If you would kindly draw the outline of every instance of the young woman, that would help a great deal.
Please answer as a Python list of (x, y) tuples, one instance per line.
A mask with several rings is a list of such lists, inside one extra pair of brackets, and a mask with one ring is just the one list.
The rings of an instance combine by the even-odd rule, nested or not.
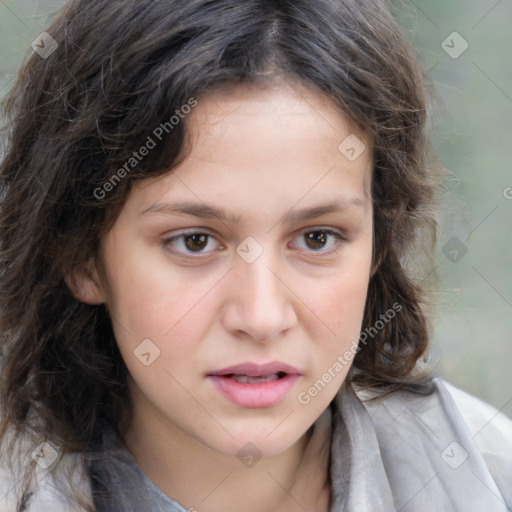
[(9, 123), (8, 148), (1, 164), (2, 204), (0, 219), (1, 260), (2, 402), (0, 511), (143, 511), (255, 512), (428, 511), (506, 511), (512, 507), (512, 423), (490, 406), (434, 377), (426, 362), (429, 339), (426, 304), (429, 267), (420, 272), (409, 263), (415, 253), (431, 250), (435, 232), (434, 198), (440, 174), (428, 147), (425, 81), (410, 48), (383, 1), (329, 0), (112, 0), (72, 0), (35, 45), (35, 52), (23, 67), (5, 109)]

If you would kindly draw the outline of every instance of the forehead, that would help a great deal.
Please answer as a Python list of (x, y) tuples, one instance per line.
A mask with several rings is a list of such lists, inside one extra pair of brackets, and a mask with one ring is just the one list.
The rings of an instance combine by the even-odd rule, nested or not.
[[(331, 144), (337, 149), (344, 135), (354, 134), (361, 140), (367, 140), (366, 136), (333, 101), (320, 92), (314, 91), (298, 83), (279, 82), (271, 85), (241, 84), (232, 85), (204, 97), (186, 121), (193, 140), (203, 142), (208, 138), (215, 139), (219, 142), (229, 139), (242, 140), (247, 134), (269, 142), (277, 138), (280, 144), (287, 139), (312, 138), (310, 139), (327, 138), (326, 142)], [(258, 133), (259, 128), (266, 129)]]
[[(233, 198), (245, 190), (247, 195), (272, 196), (284, 205), (303, 191), (307, 191), (311, 199), (316, 201), (328, 190), (345, 188), (351, 195), (364, 199), (369, 196), (372, 162), (368, 138), (334, 103), (323, 95), (299, 85), (282, 83), (271, 86), (245, 85), (231, 86), (203, 97), (185, 121), (187, 125), (187, 146), (186, 157), (169, 175), (151, 180), (142, 186), (140, 200), (154, 200), (155, 193), (161, 196), (172, 194), (202, 200), (205, 194)], [(359, 154), (354, 159), (346, 153), (347, 139)]]

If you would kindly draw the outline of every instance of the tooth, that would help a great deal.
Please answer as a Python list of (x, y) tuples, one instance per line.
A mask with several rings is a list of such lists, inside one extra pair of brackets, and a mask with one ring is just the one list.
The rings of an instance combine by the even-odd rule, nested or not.
[(235, 375), (234, 374), (233, 379), (241, 383), (252, 383), (267, 382), (279, 379), (279, 375), (275, 373), (267, 376), (262, 376), (252, 377), (245, 375)]

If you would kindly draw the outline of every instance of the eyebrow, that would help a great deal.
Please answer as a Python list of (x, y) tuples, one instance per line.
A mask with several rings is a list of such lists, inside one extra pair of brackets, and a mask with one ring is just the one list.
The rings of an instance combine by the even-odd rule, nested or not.
[[(159, 214), (174, 215), (178, 214), (187, 215), (208, 219), (215, 218), (223, 222), (229, 222), (235, 224), (240, 223), (240, 215), (236, 215), (221, 208), (203, 203), (185, 200), (180, 200), (169, 202), (157, 202), (150, 205), (141, 211), (137, 216), (144, 216), (150, 214)], [(366, 210), (366, 203), (360, 197), (344, 197), (326, 204), (308, 208), (298, 209), (293, 208), (281, 218), (290, 223), (300, 222), (318, 217), (326, 214), (339, 212), (354, 206)]]

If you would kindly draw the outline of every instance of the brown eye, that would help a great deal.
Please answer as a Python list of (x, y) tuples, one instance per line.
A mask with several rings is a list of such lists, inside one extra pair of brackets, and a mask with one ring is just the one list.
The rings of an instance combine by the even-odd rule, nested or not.
[(297, 239), (300, 242), (295, 244), (300, 248), (308, 250), (310, 252), (316, 252), (320, 254), (327, 254), (333, 252), (338, 247), (343, 244), (346, 240), (341, 234), (336, 231), (329, 229), (314, 229), (302, 233)]
[(202, 234), (196, 234), (184, 236), (184, 239), (186, 248), (192, 251), (200, 251), (206, 247), (208, 240), (208, 235)]
[(306, 233), (305, 238), (307, 245), (312, 249), (319, 249), (323, 248), (327, 241), (327, 237), (324, 231), (315, 231), (314, 232)]
[(190, 254), (199, 254), (197, 255), (207, 254), (213, 251), (214, 249), (220, 247), (213, 236), (207, 233), (197, 232), (190, 232), (188, 233), (183, 233), (166, 239), (162, 242), (165, 248), (173, 252), (185, 255)]

